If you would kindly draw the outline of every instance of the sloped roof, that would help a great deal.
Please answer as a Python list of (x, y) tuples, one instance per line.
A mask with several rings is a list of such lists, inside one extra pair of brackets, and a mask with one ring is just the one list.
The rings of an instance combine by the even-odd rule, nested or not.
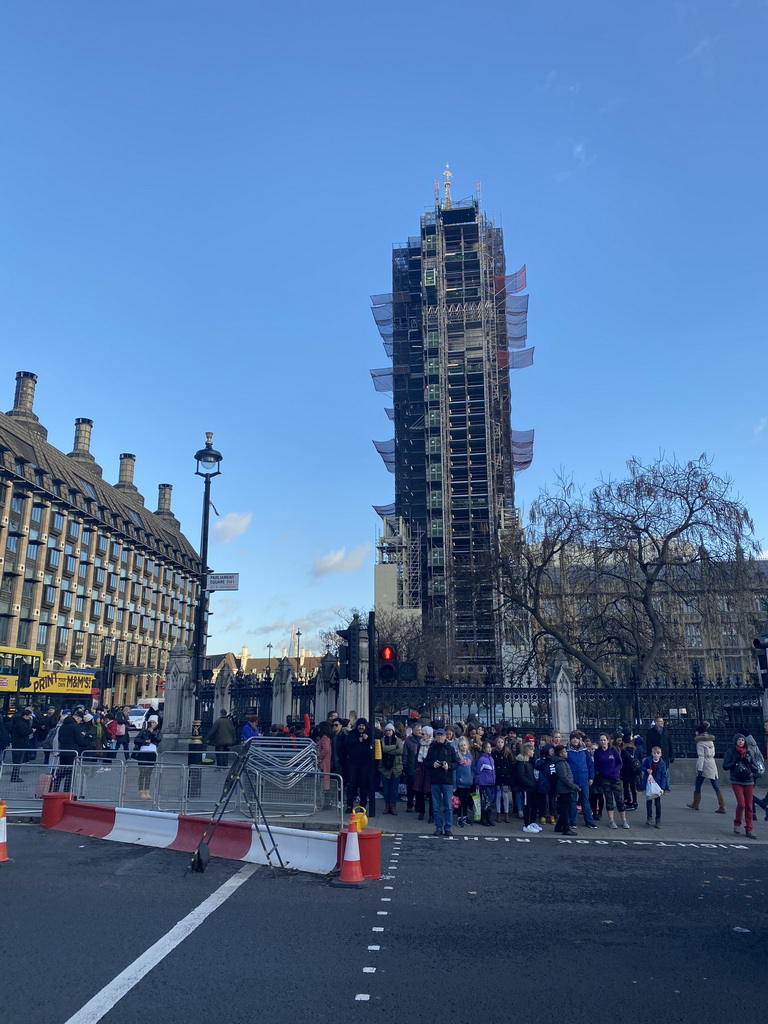
[[(47, 442), (42, 435), (16, 419), (0, 412), (0, 469), (18, 477), (16, 460), (26, 462), (24, 481), (54, 501), (79, 510), (82, 515), (104, 525), (111, 532), (121, 533), (139, 546), (144, 546), (195, 572), (199, 572), (199, 557), (194, 548), (177, 527), (177, 521), (171, 516), (159, 516), (147, 509), (136, 492), (117, 489), (103, 479), (97, 465), (86, 459), (69, 457)], [(56, 496), (53, 491), (54, 480), (66, 486), (66, 492)], [(41, 484), (36, 484), (34, 469), (42, 470), (44, 476)], [(70, 501), (69, 491), (76, 491), (75, 504)], [(88, 493), (83, 481), (90, 485), (96, 497)], [(118, 525), (112, 524), (112, 514), (118, 517)], [(167, 544), (168, 552), (162, 549)]]

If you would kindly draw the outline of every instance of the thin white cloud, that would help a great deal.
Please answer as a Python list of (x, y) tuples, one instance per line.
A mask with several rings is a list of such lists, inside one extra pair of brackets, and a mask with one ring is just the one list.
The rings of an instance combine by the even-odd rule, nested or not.
[(680, 57), (678, 63), (693, 62), (703, 62), (708, 60), (714, 47), (719, 40), (720, 36), (710, 37), (707, 36), (700, 39), (690, 51)]
[(248, 529), (253, 517), (253, 512), (241, 513), (232, 512), (227, 514), (214, 523), (213, 531), (216, 540), (220, 543), (226, 543), (243, 534)]
[(765, 429), (768, 424), (768, 418), (764, 417), (763, 416), (753, 428), (753, 433), (756, 437), (760, 435)]
[(599, 108), (599, 112), (602, 116), (612, 112), (624, 104), (624, 97), (619, 96), (607, 101)]
[(369, 544), (363, 544), (348, 551), (344, 548), (333, 551), (315, 560), (310, 571), (312, 576), (319, 577), (334, 573), (340, 573), (356, 571), (362, 566), (369, 556), (371, 548)]

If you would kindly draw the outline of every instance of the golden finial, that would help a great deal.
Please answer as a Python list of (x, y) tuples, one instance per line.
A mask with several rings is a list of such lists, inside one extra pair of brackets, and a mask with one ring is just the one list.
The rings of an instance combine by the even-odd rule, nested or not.
[(451, 179), (453, 175), (449, 168), (449, 164), (446, 162), (446, 168), (443, 174), (445, 181), (444, 186), (445, 192), (444, 207), (449, 210), (452, 206), (451, 189)]
[(208, 445), (212, 445), (213, 432), (206, 432), (206, 444)]

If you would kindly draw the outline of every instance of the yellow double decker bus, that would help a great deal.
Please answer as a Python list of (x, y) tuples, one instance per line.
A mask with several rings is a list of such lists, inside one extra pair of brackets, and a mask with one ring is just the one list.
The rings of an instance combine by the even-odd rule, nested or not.
[(59, 709), (81, 704), (91, 708), (95, 683), (95, 670), (60, 670), (44, 673), (42, 652), (12, 647), (0, 646), (0, 708), (4, 715), (11, 714), (20, 707), (37, 704), (45, 708), (53, 706)]

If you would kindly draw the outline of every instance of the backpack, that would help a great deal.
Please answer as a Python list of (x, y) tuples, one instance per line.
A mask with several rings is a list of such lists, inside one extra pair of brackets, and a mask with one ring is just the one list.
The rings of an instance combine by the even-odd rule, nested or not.
[(746, 739), (755, 779), (762, 777), (765, 771), (765, 763), (762, 755), (753, 736), (749, 735)]
[(49, 751), (54, 749), (54, 743), (58, 735), (61, 725), (60, 721), (55, 727), (48, 732), (48, 734), (42, 744), (42, 748)]

